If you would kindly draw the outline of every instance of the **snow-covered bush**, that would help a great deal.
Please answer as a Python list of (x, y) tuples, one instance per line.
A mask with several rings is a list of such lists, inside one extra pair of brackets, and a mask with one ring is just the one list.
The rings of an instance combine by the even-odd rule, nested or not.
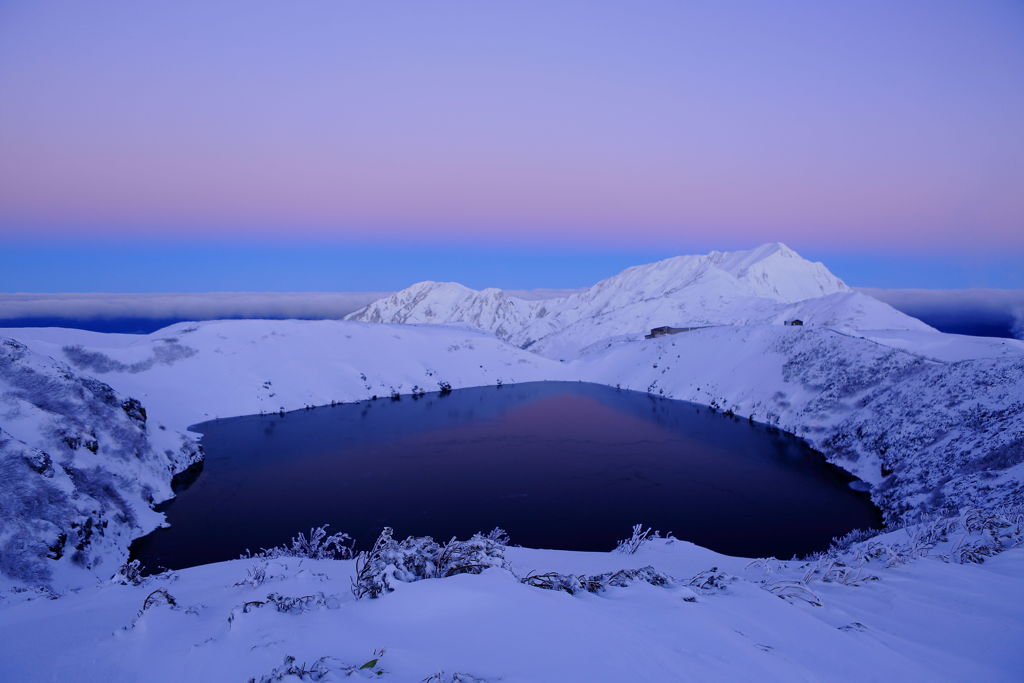
[(255, 588), (263, 585), (269, 579), (269, 566), (267, 562), (262, 563), (251, 567), (247, 570), (246, 578), (234, 584), (236, 586), (247, 586)]
[[(880, 579), (875, 570), (896, 567), (929, 557), (946, 562), (961, 563), (980, 563), (1005, 550), (1024, 544), (1024, 506), (1010, 505), (987, 509), (966, 509), (958, 516), (933, 516), (924, 521), (905, 526), (889, 537), (860, 539), (859, 531), (836, 540), (828, 550), (809, 557), (800, 567), (805, 573), (795, 581), (806, 587), (817, 581), (853, 586)], [(786, 573), (781, 569), (765, 570), (762, 587), (777, 593), (782, 584), (771, 575)]]
[(488, 683), (488, 679), (483, 678), (462, 672), (456, 672), (448, 673), (441, 671), (433, 674), (423, 679), (421, 683)]
[(136, 559), (125, 563), (121, 566), (112, 578), (112, 582), (125, 585), (139, 586), (143, 580), (143, 576), (141, 562)]
[(663, 537), (659, 531), (654, 531), (650, 528), (644, 529), (643, 524), (635, 524), (632, 529), (632, 533), (630, 537), (619, 541), (613, 551), (613, 552), (625, 554), (635, 554), (644, 545), (650, 540), (659, 539), (673, 539), (672, 533), (668, 533)]
[(247, 552), (241, 556), (242, 559), (255, 558), (273, 559), (283, 557), (293, 557), (315, 559), (351, 559), (353, 555), (353, 540), (348, 534), (341, 532), (329, 535), (326, 530), (329, 525), (325, 524), (311, 529), (308, 538), (301, 532), (291, 539), (290, 543), (266, 549), (262, 549), (254, 553)]
[(376, 598), (393, 590), (392, 580), (411, 582), (432, 578), (442, 578), (465, 573), (477, 574), (490, 567), (505, 567), (504, 549), (510, 539), (502, 529), (497, 528), (488, 534), (476, 534), (465, 542), (453, 538), (443, 545), (428, 537), (408, 537), (401, 541), (395, 541), (391, 527), (385, 527), (371, 549), (358, 555), (356, 559), (356, 574), (352, 581), (352, 591), (356, 598)]
[[(286, 596), (273, 592), (268, 594), (265, 602), (259, 604), (272, 605), (277, 612), (289, 614), (302, 614), (323, 607), (330, 607), (337, 604), (337, 601), (320, 592), (313, 595), (295, 596)], [(251, 602), (247, 605), (258, 604)]]
[(532, 574), (520, 579), (520, 583), (547, 590), (565, 591), (571, 595), (582, 592), (595, 593), (603, 592), (610, 587), (625, 587), (635, 583), (645, 583), (656, 586), (667, 586), (675, 583), (671, 576), (655, 570), (651, 565), (636, 569), (625, 569), (593, 575), (582, 575), (562, 574), (555, 572)]
[(383, 654), (383, 649), (375, 654), (374, 658), (362, 664), (348, 664), (334, 657), (324, 656), (319, 658), (309, 665), (304, 662), (299, 664), (293, 655), (284, 656), (283, 663), (258, 679), (250, 678), (248, 683), (273, 683), (293, 678), (302, 681), (318, 681), (337, 678), (357, 676), (368, 678), (380, 678), (385, 672), (379, 665), (379, 660)]
[(822, 601), (806, 584), (800, 581), (783, 580), (779, 580), (766, 585), (765, 589), (780, 598), (792, 603), (798, 600), (817, 607), (822, 606)]
[(140, 611), (140, 615), (153, 607), (164, 605), (174, 608), (179, 605), (176, 600), (166, 589), (158, 588), (150, 593), (144, 601)]
[(719, 593), (727, 591), (729, 585), (737, 580), (738, 578), (720, 571), (716, 566), (695, 575), (687, 583), (688, 586), (702, 593)]

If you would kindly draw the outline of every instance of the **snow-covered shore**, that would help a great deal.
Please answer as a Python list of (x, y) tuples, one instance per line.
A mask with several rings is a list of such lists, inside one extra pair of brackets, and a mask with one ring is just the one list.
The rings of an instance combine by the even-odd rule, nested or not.
[(651, 340), (615, 340), (566, 364), (515, 347), (481, 331), (450, 325), (393, 325), (338, 321), (218, 321), (175, 325), (150, 335), (116, 335), (50, 328), (9, 330), (39, 355), (55, 358), (142, 401), (158, 427), (179, 431), (207, 419), (285, 410), (437, 389), (442, 382), (455, 388), (543, 380), (580, 380), (633, 389), (704, 404), (789, 431), (809, 441), (829, 459), (873, 486), (873, 496), (891, 523), (904, 523), (943, 509), (950, 514), (968, 505), (988, 505), (1021, 499), (1024, 474), (1024, 343), (1014, 340), (975, 338), (912, 330), (865, 331), (854, 335), (816, 326), (722, 325)]

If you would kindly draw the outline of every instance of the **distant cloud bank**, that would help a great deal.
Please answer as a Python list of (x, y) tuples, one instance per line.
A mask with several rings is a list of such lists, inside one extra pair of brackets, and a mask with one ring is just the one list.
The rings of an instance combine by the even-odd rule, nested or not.
[[(46, 326), (79, 328), (105, 332), (147, 333), (176, 322), (231, 318), (314, 319), (338, 319), (392, 292), (379, 292), (195, 293), (0, 293), (0, 327)], [(579, 290), (535, 289), (531, 290), (506, 290), (509, 294), (528, 299), (543, 299), (566, 295)]]
[(952, 290), (886, 289), (858, 288), (864, 293), (874, 297), (945, 332), (991, 336), (1010, 336), (1024, 340), (1024, 290), (971, 289)]
[[(35, 326), (39, 325), (77, 327), (99, 331), (148, 332), (173, 322), (234, 318), (279, 318), (338, 319), (392, 292), (297, 292), (293, 293), (170, 293), (124, 294), (118, 293), (0, 294), (0, 327)], [(864, 292), (945, 332), (1024, 339), (1024, 290), (928, 290), (859, 288)], [(540, 299), (564, 296), (579, 290), (539, 289), (535, 290), (506, 290), (509, 294), (529, 299)], [(104, 321), (132, 321), (108, 324)]]
[(389, 292), (339, 292), (335, 293), (174, 293), (128, 294), (112, 293), (0, 294), (0, 320), (42, 318), (63, 318), (87, 320), (122, 318), (201, 320), (244, 317), (289, 318), (339, 318), (383, 296)]

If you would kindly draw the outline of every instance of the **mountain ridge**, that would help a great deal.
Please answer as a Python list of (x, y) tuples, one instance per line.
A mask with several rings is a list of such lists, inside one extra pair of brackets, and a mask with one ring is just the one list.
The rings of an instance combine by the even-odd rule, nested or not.
[(474, 290), (458, 283), (423, 281), (376, 301), (346, 316), (345, 320), (392, 323), (463, 324), (487, 331), (510, 343), (553, 358), (572, 356), (603, 341), (626, 335), (638, 335), (657, 325), (696, 326), (735, 324), (779, 324), (789, 317), (843, 329), (931, 329), (875, 299), (856, 292), (819, 262), (808, 261), (780, 241), (741, 251), (714, 251), (701, 255), (682, 255), (628, 268), (580, 291), (561, 297), (527, 300), (495, 288)]

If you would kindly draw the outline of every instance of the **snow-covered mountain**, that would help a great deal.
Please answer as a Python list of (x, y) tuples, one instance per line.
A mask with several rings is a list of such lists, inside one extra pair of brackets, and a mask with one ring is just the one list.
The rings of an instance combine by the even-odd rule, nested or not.
[(532, 301), (510, 295), (502, 290), (494, 288), (477, 291), (454, 282), (442, 282), (424, 281), (410, 286), (387, 297), (378, 300), (346, 316), (346, 320), (377, 323), (424, 324), (464, 323), (489, 332), (508, 341), (532, 321), (545, 303), (562, 300)]
[(587, 349), (605, 346), (610, 339), (639, 337), (653, 327), (667, 325), (684, 327), (718, 325), (777, 324), (789, 318), (800, 318), (808, 324), (844, 329), (930, 329), (925, 325), (872, 298), (854, 292), (822, 264), (806, 260), (781, 243), (770, 243), (752, 250), (680, 256), (650, 264), (629, 268), (578, 293), (542, 300), (526, 300), (497, 289), (473, 290), (456, 283), (420, 282), (352, 313), (345, 319), (369, 322), (466, 324), (490, 332), (511, 343), (552, 358), (570, 358)]

